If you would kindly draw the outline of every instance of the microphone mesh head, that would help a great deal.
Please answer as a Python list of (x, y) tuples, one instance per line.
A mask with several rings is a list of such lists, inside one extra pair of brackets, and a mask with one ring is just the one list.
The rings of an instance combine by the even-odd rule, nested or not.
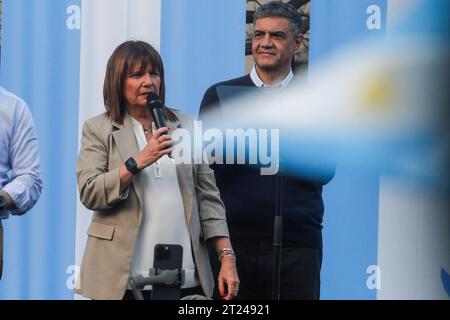
[(155, 108), (162, 108), (162, 102), (160, 98), (156, 93), (150, 92), (147, 96), (147, 101), (148, 107), (152, 109)]

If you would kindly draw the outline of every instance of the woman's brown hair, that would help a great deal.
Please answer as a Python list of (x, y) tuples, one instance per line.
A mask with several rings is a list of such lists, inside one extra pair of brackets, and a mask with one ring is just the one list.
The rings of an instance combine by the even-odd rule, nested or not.
[[(154, 72), (159, 72), (161, 80), (159, 95), (164, 106), (165, 104), (165, 92), (164, 69), (161, 57), (157, 51), (148, 43), (141, 41), (126, 41), (117, 47), (109, 59), (106, 70), (103, 92), (104, 102), (107, 115), (110, 119), (122, 125), (126, 109), (124, 93), (124, 85), (130, 71), (136, 66), (140, 66), (141, 71), (145, 71), (150, 64)], [(164, 107), (165, 118), (170, 121), (174, 121), (178, 120), (177, 116), (168, 108)]]

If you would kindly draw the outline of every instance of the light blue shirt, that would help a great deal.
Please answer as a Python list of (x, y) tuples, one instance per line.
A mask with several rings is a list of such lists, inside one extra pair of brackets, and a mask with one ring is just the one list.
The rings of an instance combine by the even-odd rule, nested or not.
[(31, 209), (38, 199), (41, 193), (42, 187), (42, 181), (40, 176), (38, 143), (36, 131), (31, 114), (25, 102), (0, 86), (0, 189), (8, 193), (16, 205), (17, 209), (9, 212), (5, 210), (0, 211), (0, 218), (5, 219), (10, 214), (20, 215)]

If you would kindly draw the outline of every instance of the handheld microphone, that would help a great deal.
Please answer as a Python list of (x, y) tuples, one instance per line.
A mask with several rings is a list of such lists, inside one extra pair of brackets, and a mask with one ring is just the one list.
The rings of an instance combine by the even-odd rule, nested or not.
[[(154, 120), (156, 129), (163, 128), (161, 127), (166, 127), (166, 123), (165, 123), (163, 106), (162, 102), (160, 98), (156, 93), (150, 92), (147, 96), (147, 105), (150, 112)], [(172, 158), (172, 154), (170, 152), (167, 157)]]
[(156, 93), (150, 92), (147, 96), (147, 105), (150, 112), (153, 118), (155, 123), (156, 129), (158, 129), (162, 127), (166, 127), (164, 117), (162, 102), (160, 98)]

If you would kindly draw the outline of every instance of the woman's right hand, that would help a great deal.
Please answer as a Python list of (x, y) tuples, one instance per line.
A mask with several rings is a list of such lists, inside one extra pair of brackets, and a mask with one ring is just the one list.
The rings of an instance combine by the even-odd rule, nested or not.
[(153, 135), (149, 134), (147, 137), (147, 144), (142, 151), (141, 150), (135, 158), (137, 163), (138, 169), (142, 170), (151, 165), (159, 159), (165, 155), (171, 153), (172, 149), (173, 142), (171, 138), (167, 133), (168, 133), (170, 129), (166, 127), (162, 127), (155, 131)]

